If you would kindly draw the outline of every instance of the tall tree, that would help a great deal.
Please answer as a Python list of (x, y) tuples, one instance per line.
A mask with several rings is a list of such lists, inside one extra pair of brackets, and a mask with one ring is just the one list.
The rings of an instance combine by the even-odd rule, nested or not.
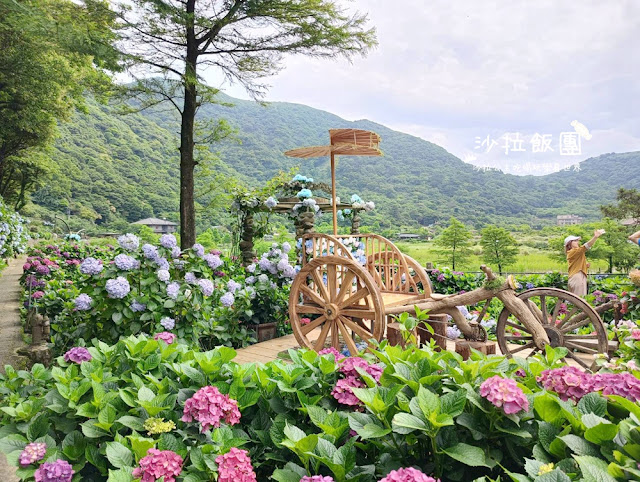
[[(364, 53), (375, 44), (375, 31), (366, 27), (367, 15), (346, 13), (335, 0), (134, 0), (121, 3), (120, 15), (123, 25), (122, 49), (130, 58), (131, 73), (137, 80), (134, 90), (142, 109), (167, 101), (178, 111), (181, 119), (180, 138), (180, 207), (181, 247), (190, 247), (195, 241), (194, 171), (198, 161), (194, 155), (194, 145), (208, 139), (195, 139), (197, 109), (203, 104), (216, 101), (217, 90), (205, 85), (201, 79), (204, 68), (212, 67), (230, 81), (240, 83), (255, 99), (264, 94), (267, 87), (260, 80), (280, 70), (283, 53), (291, 53), (320, 57), (351, 56), (357, 53)], [(219, 132), (225, 126), (217, 123), (204, 130)]]
[(442, 248), (438, 253), (443, 261), (450, 263), (455, 271), (456, 263), (459, 265), (465, 262), (471, 255), (470, 240), (473, 234), (467, 229), (465, 225), (454, 217), (450, 217), (449, 226), (443, 230), (439, 236), (434, 241), (436, 245)]
[(57, 122), (68, 119), (76, 107), (83, 107), (84, 95), (88, 89), (101, 92), (111, 83), (107, 71), (118, 71), (118, 53), (111, 45), (115, 37), (113, 29), (115, 18), (105, 2), (98, 0), (73, 1), (69, 0), (0, 0), (0, 120), (0, 195), (13, 200), (17, 206), (24, 204), (27, 190), (40, 181), (40, 174), (50, 168), (41, 148), (47, 146), (55, 135)]
[(640, 225), (640, 192), (635, 189), (630, 189), (620, 188), (616, 194), (617, 205), (609, 205), (601, 206), (601, 210), (604, 216), (616, 219), (630, 218), (634, 220), (635, 225)]
[(498, 227), (494, 225), (488, 225), (482, 230), (480, 243), (483, 249), (482, 256), (483, 260), (488, 264), (493, 265), (497, 265), (500, 275), (503, 271), (503, 268), (515, 262), (518, 253), (517, 242), (506, 229)]

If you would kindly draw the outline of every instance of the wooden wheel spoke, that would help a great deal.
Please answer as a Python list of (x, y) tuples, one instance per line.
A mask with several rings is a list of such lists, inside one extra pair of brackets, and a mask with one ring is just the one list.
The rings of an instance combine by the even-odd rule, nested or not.
[(326, 316), (323, 315), (309, 323), (309, 324), (301, 326), (301, 331), (303, 335), (306, 335), (315, 329), (319, 326), (326, 321)]
[(574, 306), (570, 312), (566, 314), (565, 315), (560, 322), (555, 326), (559, 329), (561, 329), (563, 325), (564, 325), (571, 320), (580, 310), (577, 306)]
[(335, 299), (335, 303), (339, 303), (344, 299), (346, 295), (351, 293), (352, 285), (355, 275), (353, 271), (349, 270), (344, 275), (341, 281), (341, 286), (339, 291)]
[[(600, 353), (596, 345), (589, 344), (589, 346), (583, 343), (568, 341), (565, 340), (565, 347), (569, 348), (573, 348), (584, 353), (595, 354)], [(597, 348), (592, 348), (595, 346)]]
[(534, 302), (529, 299), (525, 300), (524, 300), (527, 307), (534, 317), (541, 323), (543, 323), (542, 316), (543, 316), (541, 311)]
[(337, 293), (337, 274), (336, 265), (330, 263), (327, 267), (327, 277), (329, 296), (331, 296), (327, 299), (333, 302), (335, 300)]
[(506, 325), (519, 330), (522, 331), (532, 334), (531, 330), (526, 327), (523, 325), (518, 325), (514, 323), (510, 322), (507, 321), (505, 324)]
[(534, 348), (525, 358), (529, 358), (535, 355), (539, 350), (539, 348), (535, 347)]
[(332, 324), (333, 323), (327, 322), (323, 327), (319, 336), (316, 341), (314, 345), (314, 349), (315, 351), (319, 351), (323, 349), (328, 334)]
[(372, 338), (374, 338), (372, 333), (368, 332), (366, 328), (361, 326), (357, 323), (341, 315), (339, 318), (345, 326), (351, 329), (355, 333), (364, 341), (368, 342)]
[(559, 298), (558, 299), (552, 313), (551, 325), (555, 326), (558, 315), (564, 300), (563, 300)]
[(506, 340), (533, 340), (533, 336), (517, 336), (505, 335), (503, 338)]
[(326, 287), (320, 275), (317, 270), (313, 270), (312, 272), (312, 276), (315, 283), (319, 290), (320, 290), (321, 296), (327, 302), (329, 302), (331, 298), (330, 297)]
[(369, 320), (375, 319), (376, 312), (372, 310), (354, 309), (343, 309), (340, 313), (346, 317), (354, 317), (358, 318), (371, 319)]
[(548, 316), (548, 312), (546, 304), (546, 296), (541, 294), (540, 299), (540, 308), (541, 312), (542, 324), (549, 324)]
[(338, 303), (338, 307), (341, 308), (352, 306), (362, 299), (367, 297), (369, 294), (369, 289), (365, 287), (360, 289), (355, 293), (351, 296), (342, 302)]
[(532, 341), (524, 345), (520, 346), (517, 348), (513, 350), (510, 350), (509, 354), (512, 354), (517, 353), (526, 349), (534, 346), (534, 342)]
[(353, 356), (357, 356), (358, 350), (353, 339), (350, 334), (346, 327), (340, 319), (335, 321), (342, 335), (352, 357)]
[(301, 285), (300, 287), (300, 291), (304, 293), (306, 295), (315, 303), (321, 306), (325, 305), (325, 300), (321, 299), (315, 291), (310, 288), (310, 287), (305, 285)]
[(576, 334), (566, 335), (564, 337), (565, 340), (573, 340), (586, 339), (590, 340), (597, 341), (597, 334), (598, 333), (594, 332), (592, 334), (588, 334), (580, 335)]
[(560, 330), (563, 333), (567, 333), (575, 330), (582, 327), (590, 324), (591, 320), (588, 318), (581, 321), (578, 323), (574, 324), (564, 327)]
[(295, 307), (296, 313), (301, 314), (323, 314), (325, 310), (324, 309), (324, 308), (311, 305), (295, 305)]
[(331, 345), (339, 351), (340, 345), (338, 329), (337, 322), (336, 320), (333, 320), (328, 323), (331, 327)]
[(579, 358), (581, 357), (576, 356), (573, 352), (569, 351), (566, 355), (574, 360), (584, 368), (588, 370), (589, 368), (590, 367)]

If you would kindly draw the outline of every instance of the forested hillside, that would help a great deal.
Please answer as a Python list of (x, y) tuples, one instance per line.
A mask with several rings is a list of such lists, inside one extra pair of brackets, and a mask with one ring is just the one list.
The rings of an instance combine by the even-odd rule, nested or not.
[[(571, 213), (590, 218), (599, 217), (598, 206), (614, 199), (617, 187), (640, 187), (640, 153), (608, 154), (582, 162), (580, 171), (565, 171), (541, 177), (508, 175), (493, 171), (482, 172), (463, 162), (437, 145), (366, 120), (349, 122), (329, 113), (298, 104), (274, 103), (267, 106), (222, 96), (223, 101), (234, 103), (233, 107), (210, 105), (203, 107), (199, 115), (203, 118), (226, 118), (237, 130), (238, 141), (226, 141), (211, 148), (220, 155), (223, 164), (215, 169), (257, 184), (266, 181), (280, 170), (301, 164), (300, 172), (321, 181), (328, 181), (329, 171), (327, 159), (300, 160), (287, 158), (282, 151), (301, 146), (327, 144), (329, 128), (354, 127), (372, 130), (381, 135), (384, 157), (340, 158), (337, 171), (339, 194), (345, 198), (354, 193), (376, 202), (377, 210), (367, 218), (386, 227), (396, 225), (414, 226), (427, 225), (454, 215), (464, 221), (479, 226), (488, 222), (546, 224), (553, 222), (556, 214)], [(176, 141), (177, 120), (172, 112), (145, 112), (141, 114), (119, 115), (112, 108), (90, 103), (88, 114), (77, 114), (71, 123), (63, 125), (53, 154), (59, 168), (50, 184), (33, 195), (34, 202), (63, 214), (69, 206), (71, 212), (102, 224), (118, 220), (134, 221), (143, 217), (154, 216), (178, 219), (178, 157)], [(206, 184), (209, 179), (199, 179), (200, 185)]]

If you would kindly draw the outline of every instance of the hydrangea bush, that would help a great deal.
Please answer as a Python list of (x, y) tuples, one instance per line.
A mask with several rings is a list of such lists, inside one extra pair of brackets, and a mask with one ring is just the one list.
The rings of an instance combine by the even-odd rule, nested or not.
[[(464, 363), (456, 353), (382, 345), (362, 358), (345, 358), (331, 349), (321, 355), (307, 350), (290, 350), (290, 360), (248, 365), (233, 364), (234, 350), (225, 346), (205, 353), (179, 342), (169, 343), (140, 335), (123, 339), (113, 346), (95, 340), (88, 350), (92, 358), (78, 363), (59, 356), (51, 370), (36, 364), (31, 371), (17, 371), (10, 366), (0, 378), (0, 447), (23, 481), (51, 472), (81, 480), (184, 480), (362, 481), (476, 481), (515, 480), (519, 481), (550, 480), (637, 480), (639, 473), (635, 456), (640, 408), (623, 393), (601, 395), (599, 386), (575, 401), (546, 390), (538, 378), (560, 367), (561, 348), (524, 360), (477, 356)], [(358, 405), (342, 404), (332, 393), (340, 380), (359, 377), (362, 386), (351, 388)], [(503, 403), (514, 396), (519, 410), (513, 410)]]
[(21, 253), (25, 252), (28, 240), (30, 239), (26, 226), (29, 220), (24, 219), (17, 213), (9, 209), (0, 198), (0, 259), (7, 259)]

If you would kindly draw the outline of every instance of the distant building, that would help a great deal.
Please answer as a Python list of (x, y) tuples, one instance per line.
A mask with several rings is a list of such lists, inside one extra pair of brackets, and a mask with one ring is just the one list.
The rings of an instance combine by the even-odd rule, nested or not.
[(178, 224), (173, 222), (161, 219), (155, 218), (147, 218), (135, 222), (132, 224), (144, 225), (149, 227), (157, 234), (161, 234), (172, 233), (176, 231)]
[(557, 225), (561, 226), (574, 225), (580, 224), (583, 222), (583, 218), (579, 216), (575, 215), (558, 215), (557, 218)]
[(401, 240), (414, 240), (422, 238), (422, 236), (418, 234), (404, 233), (402, 233), (397, 235), (397, 238)]

